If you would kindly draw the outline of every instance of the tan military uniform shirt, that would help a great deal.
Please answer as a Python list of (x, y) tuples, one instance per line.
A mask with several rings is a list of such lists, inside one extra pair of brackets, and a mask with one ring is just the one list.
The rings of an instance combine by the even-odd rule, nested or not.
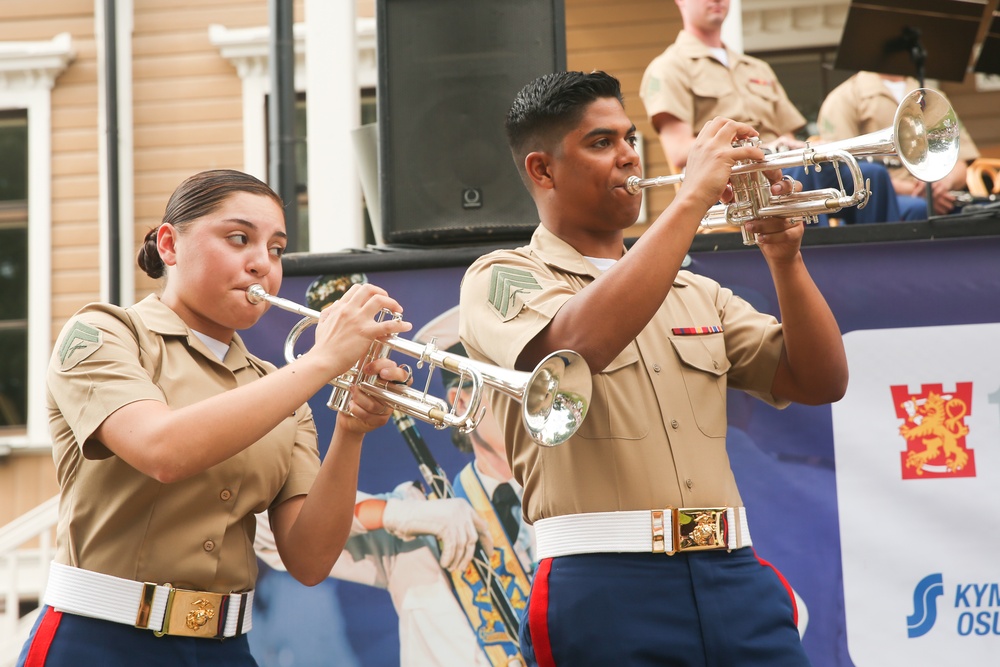
[(701, 41), (682, 29), (674, 43), (652, 61), (645, 70), (640, 88), (640, 94), (650, 118), (659, 113), (668, 113), (691, 125), (697, 134), (707, 122), (718, 115), (749, 124), (759, 132), (761, 141), (769, 142), (784, 134), (792, 133), (806, 125), (806, 120), (791, 102), (770, 66), (762, 60), (727, 49), (728, 67), (717, 60)]
[[(884, 83), (880, 75), (872, 72), (858, 72), (831, 91), (822, 104), (818, 116), (818, 123), (823, 141), (839, 141), (882, 130), (891, 127), (899, 104), (891, 91)], [(978, 150), (964, 126), (960, 124), (960, 142), (959, 159), (970, 162), (980, 156)], [(917, 180), (902, 165), (890, 168), (892, 179), (913, 183)], [(907, 77), (904, 91), (908, 93), (919, 88), (918, 79)]]
[[(543, 448), (532, 441), (521, 424), (520, 404), (493, 391), (493, 407), (505, 434), (507, 453), (516, 480), (524, 487), (523, 506), (527, 521), (573, 513), (677, 507), (738, 506), (742, 504), (726, 451), (726, 385), (750, 391), (772, 404), (784, 406), (768, 394), (782, 348), (781, 327), (773, 317), (756, 312), (749, 304), (708, 278), (681, 271), (661, 308), (639, 336), (604, 369), (594, 369), (593, 398), (582, 428), (565, 444)], [(471, 358), (512, 369), (523, 348), (545, 327), (565, 303), (599, 276), (601, 272), (569, 245), (540, 225), (527, 247), (491, 253), (474, 262), (463, 279), (460, 301), (460, 337)]]
[(256, 514), (310, 489), (319, 467), (316, 432), (309, 405), (304, 405), (258, 442), (232, 458), (186, 480), (164, 485), (132, 468), (91, 436), (103, 421), (120, 407), (139, 400), (157, 400), (176, 409), (257, 380), (275, 367), (252, 356), (236, 335), (222, 364), (172, 310), (152, 295), (130, 309), (95, 303), (81, 310), (65, 325), (52, 355), (47, 378), (49, 419), (61, 496), (56, 562), (134, 580), (172, 584), (176, 587), (219, 592), (252, 590), (258, 572), (253, 547)]

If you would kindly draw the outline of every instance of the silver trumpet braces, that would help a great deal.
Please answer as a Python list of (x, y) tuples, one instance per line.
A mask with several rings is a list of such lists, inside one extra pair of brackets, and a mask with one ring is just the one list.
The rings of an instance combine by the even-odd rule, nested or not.
[[(732, 167), (733, 202), (711, 206), (700, 225), (707, 230), (740, 225), (745, 245), (757, 245), (756, 235), (747, 232), (746, 223), (760, 218), (777, 217), (815, 221), (817, 215), (833, 213), (851, 206), (865, 207), (871, 195), (870, 183), (864, 181), (857, 158), (896, 156), (912, 175), (925, 182), (937, 181), (950, 173), (956, 163), (959, 150), (959, 125), (956, 114), (942, 95), (929, 89), (917, 89), (908, 94), (897, 108), (892, 127), (842, 141), (767, 155), (762, 161), (740, 161)], [(841, 163), (848, 169), (853, 189), (848, 195), (839, 171), (837, 176), (840, 189), (828, 188), (774, 196), (762, 171), (800, 166), (821, 170), (824, 162)], [(683, 183), (684, 174), (642, 179), (633, 175), (626, 180), (625, 188), (633, 196), (646, 188)], [(746, 140), (756, 145), (758, 139)]]
[[(530, 373), (503, 369), (438, 349), (433, 340), (427, 344), (416, 343), (392, 334), (383, 340), (374, 340), (367, 353), (348, 371), (328, 382), (334, 389), (326, 406), (349, 414), (350, 388), (356, 387), (390, 407), (441, 429), (451, 427), (467, 433), (477, 428), (486, 408), (482, 404), (486, 386), (499, 391), (521, 403), (522, 421), (533, 440), (540, 445), (553, 446), (565, 442), (581, 425), (589, 407), (592, 390), (592, 377), (586, 361), (575, 351), (559, 350), (548, 355)], [(468, 406), (461, 414), (446, 401), (429, 394), (431, 372), (428, 372), (424, 389), (420, 391), (404, 384), (389, 382), (362, 371), (371, 361), (388, 356), (393, 351), (415, 358), (417, 369), (425, 364), (447, 370), (459, 376), (461, 385), (470, 391)], [(260, 284), (247, 287), (246, 298), (252, 304), (268, 303), (304, 317), (290, 331), (285, 341), (284, 354), (287, 364), (297, 359), (294, 349), (298, 339), (305, 330), (318, 322), (320, 312), (286, 299), (268, 294)], [(383, 309), (377, 318), (380, 322), (386, 317), (401, 318), (399, 314)]]

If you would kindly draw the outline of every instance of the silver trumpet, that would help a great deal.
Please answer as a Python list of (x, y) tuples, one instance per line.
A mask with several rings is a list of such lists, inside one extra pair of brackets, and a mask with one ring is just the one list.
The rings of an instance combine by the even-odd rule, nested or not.
[[(938, 181), (952, 171), (957, 160), (959, 149), (959, 124), (955, 112), (942, 95), (929, 89), (917, 89), (906, 96), (897, 108), (892, 127), (842, 141), (767, 155), (760, 161), (741, 161), (732, 167), (733, 203), (712, 206), (700, 224), (703, 228), (712, 229), (733, 225), (742, 227), (745, 245), (756, 245), (755, 236), (747, 231), (745, 224), (755, 219), (774, 217), (814, 220), (816, 215), (835, 212), (850, 206), (864, 207), (871, 195), (870, 184), (864, 181), (857, 158), (897, 156), (904, 167), (918, 179), (928, 182)], [(772, 196), (769, 182), (761, 171), (801, 166), (820, 170), (823, 162), (843, 163), (849, 171), (853, 185), (852, 194), (847, 194), (838, 171), (840, 189), (830, 188)], [(629, 193), (636, 194), (645, 188), (682, 183), (684, 174), (642, 179), (635, 176), (627, 178), (625, 186)]]
[[(433, 341), (427, 344), (415, 343), (393, 334), (383, 340), (374, 340), (366, 355), (347, 372), (329, 382), (334, 388), (327, 405), (332, 409), (349, 413), (350, 389), (355, 386), (392, 408), (428, 423), (439, 429), (451, 427), (467, 433), (477, 427), (485, 411), (482, 401), (485, 386), (500, 391), (522, 404), (522, 421), (533, 440), (541, 446), (555, 446), (568, 440), (581, 425), (590, 405), (593, 378), (586, 362), (577, 352), (569, 350), (556, 351), (546, 357), (530, 373), (503, 369), (438, 349)], [(470, 390), (469, 407), (460, 414), (446, 401), (428, 394), (431, 376), (429, 371), (423, 392), (403, 384), (384, 381), (376, 376), (363, 373), (363, 368), (371, 361), (388, 356), (393, 351), (417, 358), (417, 369), (425, 363), (455, 373), (464, 387)], [(284, 349), (286, 362), (291, 363), (297, 358), (294, 349), (300, 334), (319, 320), (320, 312), (286, 299), (268, 294), (260, 284), (247, 287), (246, 298), (253, 304), (266, 302), (304, 317), (289, 332)], [(378, 319), (400, 316), (383, 309)]]

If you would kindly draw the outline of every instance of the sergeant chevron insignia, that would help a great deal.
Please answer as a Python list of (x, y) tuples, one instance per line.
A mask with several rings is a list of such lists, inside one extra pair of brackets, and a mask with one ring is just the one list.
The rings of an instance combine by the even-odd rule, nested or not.
[(510, 305), (515, 295), (521, 292), (541, 290), (541, 286), (529, 271), (501, 266), (494, 266), (492, 272), (489, 291), (489, 302), (502, 316), (506, 317)]
[[(102, 342), (102, 335), (99, 330), (81, 321), (76, 321), (66, 334), (59, 349), (59, 353), (62, 370), (66, 370), (84, 359), (101, 346)], [(80, 350), (84, 351), (80, 354), (75, 354)]]

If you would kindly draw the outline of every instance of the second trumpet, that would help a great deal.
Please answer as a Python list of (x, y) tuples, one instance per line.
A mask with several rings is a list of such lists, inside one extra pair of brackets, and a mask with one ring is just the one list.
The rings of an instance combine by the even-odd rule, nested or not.
[[(547, 356), (530, 372), (503, 369), (438, 349), (434, 343), (420, 344), (393, 335), (384, 340), (375, 340), (364, 357), (350, 370), (329, 382), (334, 388), (327, 406), (334, 410), (346, 411), (350, 400), (349, 389), (355, 386), (394, 409), (431, 424), (436, 428), (454, 427), (466, 433), (477, 427), (485, 409), (482, 403), (486, 386), (501, 392), (520, 402), (522, 420), (532, 439), (541, 446), (556, 446), (569, 439), (581, 425), (589, 407), (592, 390), (592, 376), (586, 361), (576, 351), (560, 350)], [(430, 371), (423, 392), (408, 386), (390, 383), (362, 372), (370, 361), (387, 356), (394, 351), (416, 358), (417, 369), (425, 364), (455, 373), (470, 390), (469, 407), (460, 414), (444, 400), (428, 394)], [(246, 298), (253, 304), (266, 302), (304, 317), (289, 332), (283, 349), (286, 362), (291, 363), (296, 357), (294, 349), (300, 335), (319, 320), (320, 312), (286, 299), (268, 294), (259, 284), (247, 287)], [(380, 317), (397, 317), (388, 311), (383, 311)]]

